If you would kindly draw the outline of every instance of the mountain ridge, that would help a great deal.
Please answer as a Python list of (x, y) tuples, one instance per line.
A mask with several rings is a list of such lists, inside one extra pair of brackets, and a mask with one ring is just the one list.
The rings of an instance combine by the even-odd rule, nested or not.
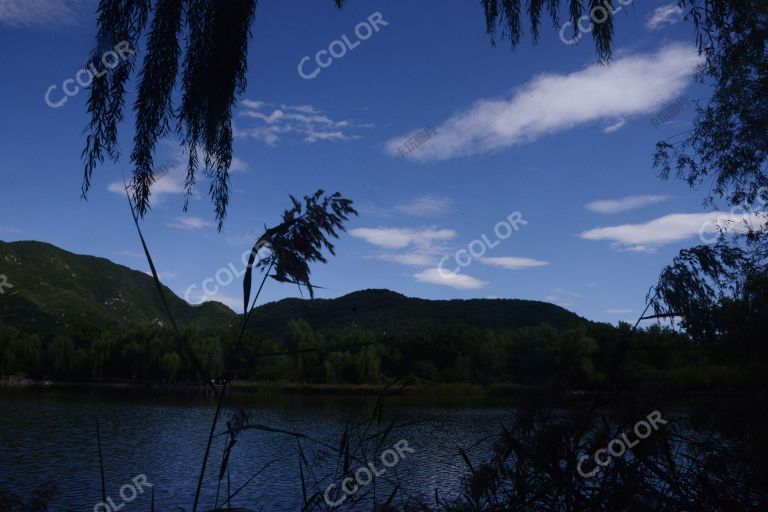
[[(0, 275), (5, 274), (14, 287), (0, 297), (0, 321), (31, 329), (48, 330), (79, 323), (163, 323), (166, 317), (151, 276), (102, 257), (76, 254), (44, 242), (32, 241), (0, 242)], [(437, 300), (414, 298), (387, 289), (365, 289), (334, 298), (311, 299), (287, 298), (260, 305), (254, 313), (248, 330), (282, 336), (290, 319), (303, 319), (315, 330), (351, 327), (394, 333), (417, 329), (426, 325), (473, 326), (491, 329), (508, 330), (531, 325), (549, 324), (560, 330), (590, 322), (559, 306), (544, 302), (519, 299), (459, 299)], [(207, 302), (200, 305), (190, 305), (165, 286), (166, 298), (177, 319), (184, 325), (221, 327), (232, 325), (240, 315), (219, 302)]]

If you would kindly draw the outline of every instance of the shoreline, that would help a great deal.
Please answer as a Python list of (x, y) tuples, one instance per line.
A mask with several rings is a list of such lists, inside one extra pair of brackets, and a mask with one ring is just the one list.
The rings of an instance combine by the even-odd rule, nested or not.
[[(394, 386), (363, 384), (321, 384), (286, 382), (234, 381), (229, 384), (229, 391), (234, 393), (253, 394), (320, 395), (367, 395), (376, 396), (384, 392), (391, 395), (434, 394), (447, 394), (460, 393), (464, 396), (481, 396), (488, 395), (492, 388), (487, 389), (477, 384), (426, 384), (422, 383)], [(210, 386), (200, 383), (173, 383), (146, 381), (125, 381), (117, 380), (97, 382), (80, 381), (82, 382), (22, 379), (0, 380), (0, 389), (83, 389), (126, 390), (139, 390), (181, 392), (211, 392)], [(222, 388), (222, 384), (214, 384), (217, 390)]]
[[(500, 402), (512, 402), (523, 396), (536, 395), (566, 402), (578, 402), (593, 399), (599, 392), (595, 389), (569, 389), (527, 386), (511, 383), (497, 383), (485, 387), (478, 384), (419, 383), (391, 385), (320, 384), (285, 382), (233, 381), (230, 385), (228, 394), (246, 397), (276, 398), (285, 397), (316, 397), (320, 396), (345, 398), (386, 396), (398, 399), (422, 401), (427, 400), (458, 404)], [(127, 381), (117, 380), (98, 382), (83, 382), (18, 379), (1, 379), (0, 392), (23, 390), (94, 391), (133, 391), (165, 394), (213, 395), (211, 388), (201, 383), (176, 383), (145, 381)], [(738, 397), (761, 395), (764, 391), (707, 391), (691, 389), (667, 390), (669, 401)], [(612, 390), (605, 398), (619, 399), (630, 396), (658, 394), (649, 390)], [(222, 388), (222, 384), (215, 384), (216, 391)]]

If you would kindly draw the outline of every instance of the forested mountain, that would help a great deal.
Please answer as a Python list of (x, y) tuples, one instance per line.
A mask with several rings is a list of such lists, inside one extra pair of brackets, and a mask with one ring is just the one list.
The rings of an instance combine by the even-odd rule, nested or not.
[(408, 297), (388, 290), (365, 290), (352, 293), (336, 299), (318, 299), (310, 301), (299, 299), (286, 299), (260, 307), (251, 322), (252, 331), (280, 336), (284, 334), (288, 321), (292, 319), (302, 319), (316, 331), (333, 330), (350, 327), (390, 335), (400, 334), (431, 326), (454, 327), (469, 327), (505, 330), (510, 330), (522, 327), (548, 324), (560, 330), (580, 325), (587, 321), (556, 305), (537, 301), (494, 299), (451, 300), (428, 300)]
[[(75, 254), (46, 243), (31, 241), (8, 243), (0, 242), (0, 275), (5, 275), (10, 285), (0, 297), (0, 321), (24, 328), (44, 331), (83, 324), (89, 325), (162, 323), (167, 321), (151, 276), (102, 258)], [(223, 304), (211, 302), (198, 306), (189, 305), (166, 288), (166, 293), (170, 308), (182, 322), (192, 325), (228, 326), (235, 318), (235, 314)]]
[[(256, 310), (237, 356), (237, 378), (248, 380), (306, 382), (328, 384), (376, 384), (385, 379), (414, 377), (425, 382), (494, 384), (503, 382), (589, 386), (601, 381), (622, 339), (629, 335), (628, 327), (591, 322), (555, 305), (534, 301), (487, 299), (436, 301), (410, 298), (388, 290), (364, 290), (334, 299), (287, 299), (263, 305)], [(101, 258), (77, 255), (41, 242), (0, 243), (0, 273), (10, 285), (0, 297), (0, 378), (12, 375), (82, 381), (119, 379), (192, 381), (198, 378), (168, 323), (150, 276)], [(622, 371), (627, 382), (653, 381), (665, 385), (694, 380), (701, 386), (730, 386), (748, 379), (749, 374), (718, 367), (683, 334), (656, 327), (633, 334), (633, 348)], [(240, 318), (226, 306), (214, 302), (192, 307), (166, 288), (166, 295), (187, 342), (210, 376), (220, 377), (235, 340)]]
[[(101, 258), (74, 254), (46, 243), (26, 242), (0, 243), (0, 274), (5, 275), (13, 286), (0, 299), (0, 320), (20, 327), (44, 330), (79, 324), (141, 324), (167, 321), (151, 276)], [(302, 319), (315, 330), (328, 330), (352, 327), (380, 333), (399, 334), (432, 325), (510, 330), (522, 327), (548, 324), (560, 330), (578, 325), (586, 321), (556, 305), (536, 301), (487, 299), (438, 301), (410, 298), (388, 290), (365, 290), (334, 299), (287, 299), (260, 306), (250, 325), (253, 332), (279, 337), (285, 335), (289, 320)], [(237, 315), (221, 303), (209, 302), (199, 306), (190, 306), (166, 287), (165, 292), (173, 312), (182, 323), (202, 327), (220, 327), (232, 324)]]

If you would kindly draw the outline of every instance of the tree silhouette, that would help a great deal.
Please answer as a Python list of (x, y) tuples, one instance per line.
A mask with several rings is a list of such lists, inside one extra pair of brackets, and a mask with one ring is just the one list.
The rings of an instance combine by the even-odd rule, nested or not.
[(733, 339), (735, 331), (723, 316), (726, 309), (731, 317), (738, 308), (744, 309), (743, 318), (755, 321), (748, 324), (758, 333), (758, 312), (762, 312), (766, 298), (762, 284), (768, 275), (768, 216), (764, 210), (768, 199), (768, 4), (763, 0), (721, 1), (680, 0), (679, 5), (688, 9), (687, 17), (693, 20), (699, 49), (705, 58), (703, 73), (712, 79), (713, 94), (707, 106), (699, 105), (692, 129), (657, 144), (654, 162), (664, 179), (674, 175), (694, 188), (703, 185), (710, 187), (704, 202), (713, 206), (718, 198), (750, 218), (744, 221), (729, 220), (723, 223), (718, 243), (683, 250), (661, 274), (654, 303), (657, 314), (680, 316), (683, 327), (697, 340), (706, 345)]
[[(699, 50), (705, 58), (704, 73), (712, 79), (713, 95), (707, 106), (699, 105), (693, 129), (669, 140), (658, 143), (654, 163), (665, 178), (675, 172), (676, 176), (695, 187), (710, 179), (712, 184), (707, 201), (711, 203), (717, 197), (724, 198), (731, 204), (752, 203), (760, 199), (761, 187), (768, 186), (767, 165), (768, 157), (768, 3), (762, 0), (717, 1), (682, 0), (678, 4), (688, 10), (687, 15), (694, 23)], [(764, 190), (762, 200), (768, 199)]]

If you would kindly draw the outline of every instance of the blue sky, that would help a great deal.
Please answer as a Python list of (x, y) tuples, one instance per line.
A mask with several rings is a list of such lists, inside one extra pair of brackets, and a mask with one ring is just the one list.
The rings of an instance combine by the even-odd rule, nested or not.
[[(477, 1), (409, 2), (350, 2), (341, 13), (329, 1), (264, 0), (258, 6), (249, 55), (248, 87), (235, 116), (236, 137), (230, 212), (222, 233), (217, 233), (204, 181), (187, 214), (182, 212), (182, 157), (178, 140), (163, 140), (156, 157), (166, 172), (153, 191), (153, 208), (142, 225), (166, 285), (195, 302), (208, 297), (236, 307), (240, 280), (227, 284), (242, 268), (241, 255), (289, 204), (287, 194), (304, 195), (318, 188), (340, 192), (355, 201), (360, 213), (337, 245), (338, 256), (313, 270), (320, 297), (334, 297), (364, 288), (389, 288), (410, 296), (434, 299), (492, 297), (543, 300), (559, 304), (588, 318), (612, 322), (634, 319), (642, 310), (645, 294), (680, 248), (700, 243), (699, 234), (711, 232), (713, 215), (702, 208), (703, 191), (693, 191), (680, 181), (661, 181), (651, 165), (655, 142), (690, 128), (694, 99), (707, 99), (708, 87), (695, 83), (694, 70), (700, 61), (693, 45), (693, 30), (666, 1), (636, 0), (617, 14), (614, 61), (608, 66), (597, 65), (591, 37), (570, 45), (547, 23), (536, 46), (528, 38), (514, 51), (502, 40), (493, 48), (485, 34), (483, 12)], [(2, 85), (0, 240), (42, 240), (75, 252), (101, 256), (139, 270), (147, 270), (121, 188), (130, 168), (127, 159), (97, 169), (88, 202), (80, 199), (87, 91), (80, 90), (55, 109), (43, 97), (53, 84), (52, 104), (65, 98), (61, 86), (81, 69), (94, 39), (94, 0), (9, 0), (0, 7), (0, 53), (4, 77)], [(296, 288), (272, 283), (265, 292), (266, 301), (297, 295)], [(129, 154), (133, 117), (128, 111), (120, 136), (123, 153)], [(517, 231), (501, 226), (517, 211)], [(342, 50), (344, 37), (354, 49)]]

